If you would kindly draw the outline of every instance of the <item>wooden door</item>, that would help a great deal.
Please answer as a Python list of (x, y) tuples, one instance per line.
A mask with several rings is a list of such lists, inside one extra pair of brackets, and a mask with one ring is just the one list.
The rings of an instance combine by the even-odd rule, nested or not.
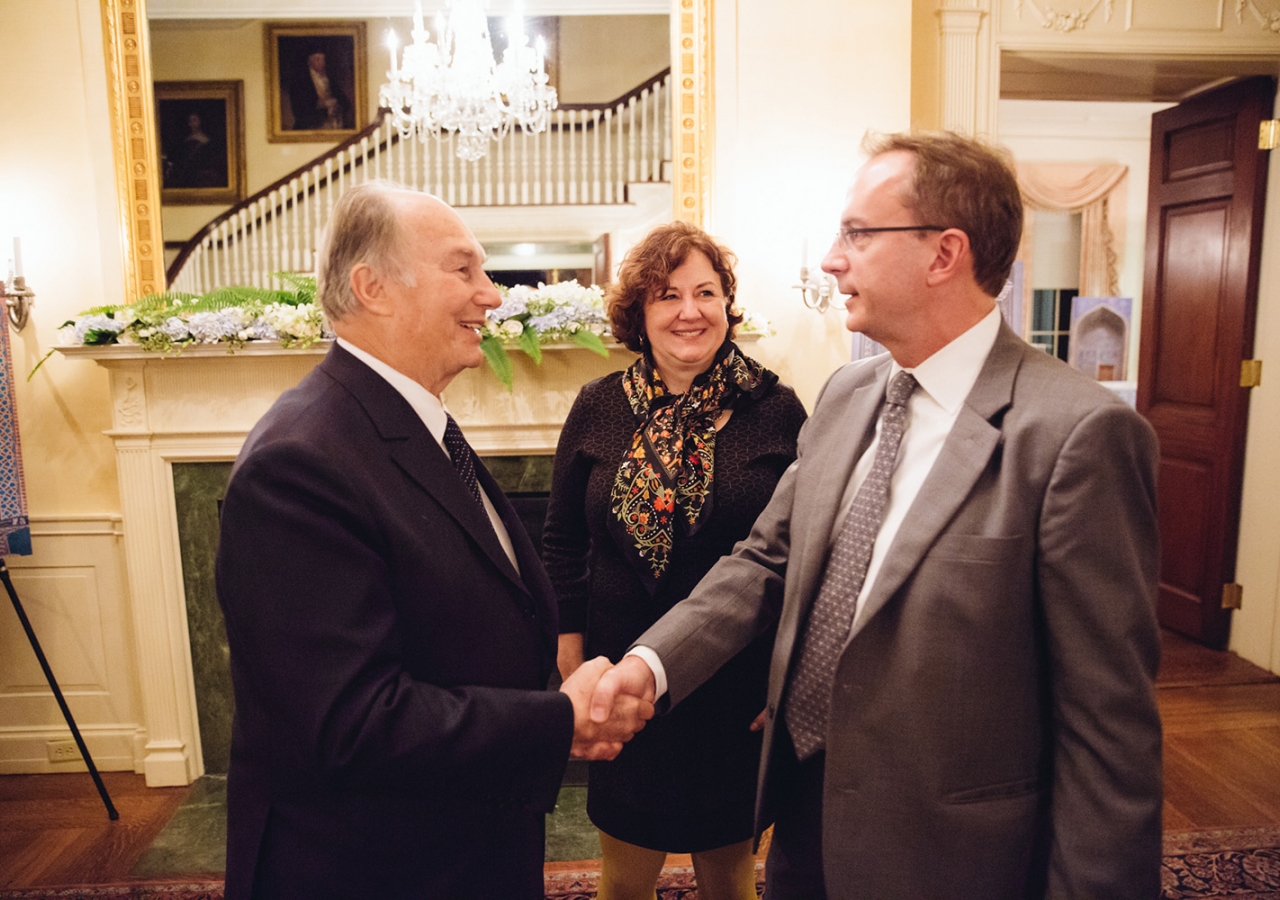
[(1249, 390), (1240, 386), (1241, 364), (1252, 352), (1268, 154), (1258, 149), (1259, 122), (1272, 114), (1276, 83), (1269, 77), (1254, 77), (1207, 92), (1153, 116), (1141, 343), (1137, 406), (1154, 426), (1160, 438), (1159, 509), (1161, 540), (1160, 623), (1218, 649), (1226, 646), (1231, 611), (1222, 608), (1223, 586), (1234, 581)]

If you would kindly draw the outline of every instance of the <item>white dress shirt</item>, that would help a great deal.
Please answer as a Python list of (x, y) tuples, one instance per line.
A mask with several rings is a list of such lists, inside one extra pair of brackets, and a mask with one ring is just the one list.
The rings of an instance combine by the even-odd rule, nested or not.
[[(866, 599), (897, 532), (932, 468), (996, 340), (1001, 318), (998, 307), (994, 307), (983, 319), (914, 368), (904, 370), (914, 375), (919, 385), (908, 402), (908, 419), (890, 482), (889, 497), (884, 519), (876, 538), (864, 583), (857, 599), (854, 622), (863, 611)], [(829, 551), (842, 528), (857, 491), (872, 468), (881, 430), (881, 421), (877, 416), (874, 438), (856, 464), (843, 496), (830, 539)], [(637, 646), (628, 652), (644, 660), (654, 672), (658, 697), (666, 692), (666, 676), (661, 661), (651, 647)], [(896, 362), (892, 362), (888, 382), (904, 369)]]
[[(409, 404), (418, 415), (431, 434), (448, 456), (448, 451), (443, 440), (447, 422), (447, 412), (440, 398), (412, 379), (365, 351), (339, 336), (337, 343), (387, 381)], [(484, 488), (480, 485), (481, 500), (504, 551), (519, 573), (519, 566), (509, 534)]]

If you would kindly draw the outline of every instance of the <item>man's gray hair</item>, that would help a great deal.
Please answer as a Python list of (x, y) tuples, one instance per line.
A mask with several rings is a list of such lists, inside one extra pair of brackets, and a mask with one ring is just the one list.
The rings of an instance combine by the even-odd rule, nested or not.
[(372, 180), (358, 185), (346, 191), (336, 204), (317, 251), (317, 284), (318, 300), (325, 315), (331, 321), (340, 320), (359, 306), (351, 287), (350, 274), (356, 264), (365, 263), (386, 277), (405, 285), (413, 286), (412, 272), (403, 262), (395, 194), (411, 192), (399, 184), (385, 180)]

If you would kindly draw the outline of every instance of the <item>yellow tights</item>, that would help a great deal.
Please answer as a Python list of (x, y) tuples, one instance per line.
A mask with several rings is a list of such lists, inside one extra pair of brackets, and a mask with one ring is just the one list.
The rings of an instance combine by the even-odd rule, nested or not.
[[(656, 883), (666, 858), (665, 852), (648, 849), (616, 839), (601, 831), (602, 865), (596, 896), (597, 900), (656, 900)], [(755, 858), (751, 851), (751, 840), (692, 854), (699, 900), (756, 900)]]

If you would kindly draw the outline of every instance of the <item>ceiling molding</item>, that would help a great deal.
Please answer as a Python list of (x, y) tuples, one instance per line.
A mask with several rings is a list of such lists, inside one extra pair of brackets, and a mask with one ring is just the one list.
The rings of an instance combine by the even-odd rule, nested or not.
[[(148, 0), (147, 13), (149, 19), (309, 19), (407, 17), (412, 16), (412, 0)], [(601, 15), (670, 14), (670, 0), (523, 0), (489, 0), (487, 11), (490, 16), (510, 15), (519, 6), (525, 16), (554, 15)], [(423, 11), (429, 16), (446, 5), (442, 0), (427, 0)]]

